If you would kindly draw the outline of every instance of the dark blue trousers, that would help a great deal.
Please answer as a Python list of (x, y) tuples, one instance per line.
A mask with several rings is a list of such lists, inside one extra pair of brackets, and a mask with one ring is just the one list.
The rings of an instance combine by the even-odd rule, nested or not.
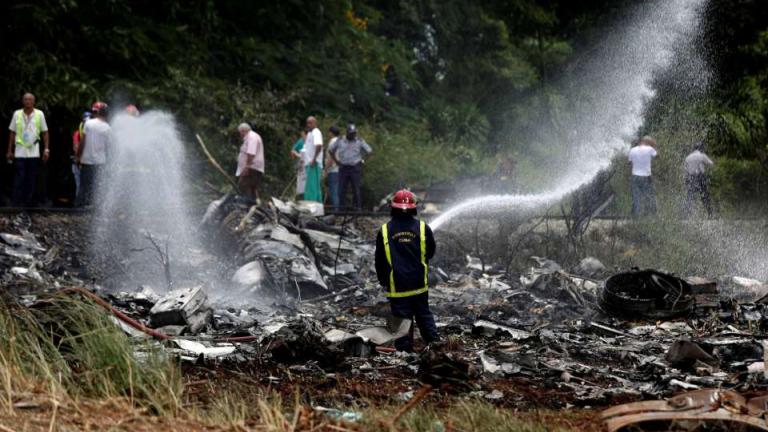
[[(422, 337), (427, 344), (438, 340), (439, 338), (434, 318), (429, 308), (428, 299), (428, 292), (414, 296), (398, 298), (389, 298), (392, 315), (396, 317), (415, 320)], [(396, 340), (394, 344), (397, 350), (409, 352), (413, 351), (413, 325), (408, 335)]]
[(347, 194), (348, 186), (352, 191), (354, 208), (358, 210), (362, 208), (361, 193), (362, 169), (362, 162), (355, 165), (339, 165), (339, 204), (342, 210), (347, 210)]
[(33, 204), (33, 199), (38, 175), (40, 158), (14, 158), (15, 172), (12, 199), (12, 204), (18, 207), (29, 206)]
[(102, 165), (92, 165), (82, 164), (80, 168), (80, 173), (81, 177), (80, 184), (80, 193), (76, 200), (76, 205), (79, 207), (87, 206), (92, 204), (100, 183), (102, 172)]
[(338, 210), (340, 205), (339, 196), (339, 172), (329, 172), (327, 178), (328, 194), (330, 201), (331, 205), (334, 210)]
[(686, 175), (685, 182), (688, 190), (685, 209), (686, 211), (686, 217), (694, 211), (693, 204), (697, 196), (701, 196), (702, 203), (709, 216), (713, 216), (713, 212), (709, 190), (709, 181), (706, 174)]

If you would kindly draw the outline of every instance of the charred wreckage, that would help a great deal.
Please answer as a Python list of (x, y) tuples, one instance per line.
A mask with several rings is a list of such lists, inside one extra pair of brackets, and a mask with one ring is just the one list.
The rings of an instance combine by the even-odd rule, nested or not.
[[(471, 261), (461, 268), (432, 265), (430, 277), (430, 301), (443, 340), (414, 354), (394, 351), (392, 341), (413, 331), (410, 321), (389, 317), (387, 303), (373, 271), (375, 221), (364, 218), (339, 220), (308, 203), (273, 200), (267, 206), (251, 206), (230, 195), (211, 203), (200, 225), (212, 241), (229, 249), (216, 251), (229, 256), (236, 265), (230, 269), (225, 302), (220, 296), (209, 296), (205, 286), (175, 286), (171, 290), (146, 287), (132, 291), (106, 290), (80, 276), (77, 254), (67, 253), (67, 243), (38, 230), (36, 219), (25, 214), (9, 217), (0, 227), (0, 281), (20, 304), (33, 304), (38, 297), (60, 292), (89, 298), (110, 311), (127, 334), (141, 340), (154, 339), (181, 361), (235, 368), (257, 361), (292, 374), (336, 373), (370, 384), (396, 376), (401, 401), (416, 399), (425, 388), (522, 408), (610, 407), (601, 414), (609, 431), (638, 426), (650, 428), (681, 421), (728, 422), (766, 431), (768, 373), (765, 366), (765, 328), (768, 323), (768, 284), (733, 276), (713, 280), (692, 276), (677, 277), (660, 271), (632, 269), (613, 274), (594, 258), (586, 258), (572, 270), (544, 258), (532, 257), (530, 268), (519, 276), (478, 266)], [(271, 371), (269, 380), (281, 380)]]

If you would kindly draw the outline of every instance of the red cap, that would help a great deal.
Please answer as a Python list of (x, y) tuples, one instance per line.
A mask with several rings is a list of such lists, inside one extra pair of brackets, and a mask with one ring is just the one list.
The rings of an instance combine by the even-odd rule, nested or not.
[(95, 113), (96, 112), (105, 111), (108, 107), (106, 103), (99, 101), (97, 101), (92, 104), (91, 111)]
[(396, 192), (392, 200), (391, 205), (392, 208), (403, 209), (414, 209), (417, 207), (415, 195), (407, 189), (403, 189), (397, 192)]

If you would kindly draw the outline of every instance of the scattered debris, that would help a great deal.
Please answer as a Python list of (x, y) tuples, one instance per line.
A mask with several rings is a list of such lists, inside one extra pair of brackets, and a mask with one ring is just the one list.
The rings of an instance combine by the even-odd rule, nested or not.
[(533, 334), (527, 331), (516, 329), (511, 327), (498, 324), (485, 320), (477, 320), (473, 326), (473, 333), (493, 337), (497, 336), (500, 334), (505, 334), (515, 340), (523, 340), (531, 338)]
[(500, 400), (504, 398), (504, 393), (496, 389), (495, 389), (488, 393), (483, 396), (486, 400), (496, 401)]
[(650, 431), (663, 431), (674, 430), (670, 427), (685, 423), (685, 430), (701, 430), (700, 425), (715, 423), (725, 424), (726, 430), (733, 430), (737, 427), (749, 427), (759, 430), (768, 431), (768, 424), (765, 419), (768, 397), (764, 396), (748, 399), (733, 391), (705, 389), (682, 394), (671, 398), (666, 401), (653, 401), (639, 402), (616, 406), (603, 411), (601, 416), (610, 432), (615, 432), (630, 426), (635, 430)]
[[(371, 383), (372, 388), (383, 382), (404, 383), (388, 394), (415, 404), (430, 392), (414, 386), (417, 379), (439, 391), (466, 394), (501, 404), (545, 404), (553, 409), (569, 406), (601, 406), (627, 400), (670, 397), (684, 389), (737, 388), (741, 391), (764, 391), (767, 382), (763, 341), (768, 322), (768, 305), (763, 304), (762, 283), (731, 277), (714, 280), (692, 277), (682, 279), (653, 270), (639, 270), (608, 276), (598, 261), (587, 257), (570, 273), (557, 263), (542, 257), (533, 258), (534, 266), (522, 275), (483, 265), (476, 259), (432, 267), (430, 301), (443, 340), (428, 347), (417, 346), (418, 354), (394, 352), (392, 341), (419, 329), (408, 320), (394, 319), (372, 270), (373, 238), (380, 221), (362, 218), (351, 222), (338, 218), (313, 216), (316, 212), (299, 204), (273, 200), (269, 205), (253, 206), (230, 195), (210, 204), (202, 223), (211, 247), (222, 255), (220, 272), (224, 295), (205, 286), (176, 290), (159, 297), (151, 287), (126, 284), (125, 289), (104, 288), (79, 277), (77, 255), (65, 241), (55, 244), (42, 234), (32, 235), (29, 223), (0, 237), (0, 275), (22, 302), (33, 303), (43, 295), (71, 286), (86, 286), (93, 290), (65, 289), (65, 293), (80, 293), (113, 313), (117, 324), (141, 346), (151, 337), (168, 352), (191, 364), (257, 365), (267, 383), (320, 379), (325, 387), (351, 378)], [(360, 421), (354, 410), (316, 407), (338, 420)], [(522, 385), (529, 394), (513, 388)]]
[(154, 328), (168, 326), (185, 326), (189, 334), (196, 334), (212, 321), (213, 311), (207, 306), (207, 294), (200, 285), (196, 287), (179, 289), (172, 291), (162, 298), (154, 305), (150, 311), (150, 325)]
[(717, 366), (717, 360), (695, 343), (687, 340), (678, 340), (672, 344), (667, 353), (665, 359), (671, 366), (683, 369), (691, 369), (695, 366), (700, 363), (711, 366)]
[(722, 285), (727, 288), (723, 292), (724, 296), (741, 303), (762, 303), (768, 300), (768, 285), (758, 280), (747, 278), (734, 276), (727, 279)]
[(341, 420), (346, 422), (350, 422), (354, 423), (363, 420), (363, 414), (358, 412), (350, 411), (344, 411), (336, 409), (319, 406), (315, 406), (313, 410), (323, 413), (328, 417), (334, 420)]
[(469, 364), (450, 353), (441, 352), (434, 350), (426, 350), (421, 356), (417, 375), (422, 382), (433, 386), (465, 391), (470, 389)]
[(607, 269), (602, 262), (600, 262), (597, 258), (591, 257), (587, 257), (582, 259), (578, 265), (573, 269), (574, 273), (578, 275), (592, 278), (593, 277), (599, 277), (604, 275), (607, 271)]
[(281, 363), (292, 364), (313, 360), (318, 361), (323, 367), (337, 368), (342, 366), (345, 355), (343, 350), (335, 344), (331, 343), (325, 336), (317, 322), (304, 317), (299, 317), (280, 326), (273, 332), (265, 337), (261, 342), (261, 347), (268, 352), (273, 360)]
[(216, 344), (210, 346), (200, 342), (186, 339), (177, 338), (173, 339), (173, 343), (179, 347), (181, 351), (180, 353), (182, 359), (194, 361), (200, 358), (209, 359), (214, 359), (226, 357), (235, 352), (236, 346), (230, 343)]
[(643, 270), (616, 274), (607, 279), (600, 301), (603, 310), (614, 315), (632, 319), (641, 318), (664, 319), (684, 315), (691, 312), (693, 308), (693, 300), (689, 284), (682, 279), (652, 270)]

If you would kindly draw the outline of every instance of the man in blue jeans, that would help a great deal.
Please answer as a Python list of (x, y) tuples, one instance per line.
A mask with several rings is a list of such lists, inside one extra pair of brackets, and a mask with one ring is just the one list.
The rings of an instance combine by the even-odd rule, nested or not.
[[(386, 290), (386, 295), (389, 299), (392, 315), (399, 318), (414, 319), (425, 342), (429, 344), (439, 340), (436, 324), (428, 303), (428, 285), (427, 278), (429, 267), (428, 262), (435, 255), (436, 246), (432, 231), (426, 223), (416, 218), (417, 208), (414, 194), (407, 190), (400, 190), (394, 196), (391, 203), (391, 220), (382, 226), (377, 235), (375, 259), (376, 272), (379, 282)], [(413, 351), (413, 325), (409, 334), (395, 341), (395, 348), (400, 351)]]
[(633, 216), (652, 215), (656, 213), (656, 202), (655, 191), (652, 179), (652, 161), (657, 155), (656, 141), (651, 136), (644, 136), (630, 151), (628, 156), (632, 169), (631, 185), (632, 201), (632, 212)]
[(7, 162), (15, 164), (15, 173), (12, 200), (13, 206), (29, 206), (33, 204), (33, 199), (36, 186), (41, 156), (41, 138), (44, 148), (42, 152), (42, 161), (47, 163), (50, 153), (48, 128), (43, 112), (35, 108), (35, 96), (30, 93), (25, 93), (22, 99), (23, 108), (14, 112), (9, 127), (9, 135), (7, 153)]

